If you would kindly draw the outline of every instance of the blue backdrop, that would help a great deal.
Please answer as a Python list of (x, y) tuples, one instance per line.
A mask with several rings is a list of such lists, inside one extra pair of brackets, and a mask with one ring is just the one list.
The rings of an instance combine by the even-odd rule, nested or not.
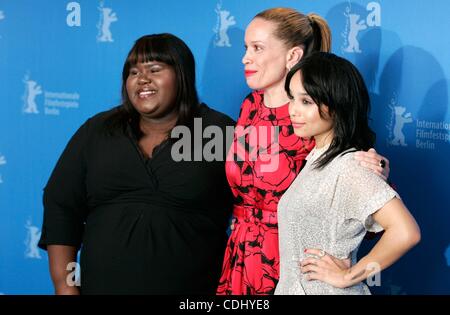
[[(249, 91), (245, 84), (241, 59), (244, 53), (243, 40), (245, 27), (257, 12), (275, 6), (293, 7), (305, 13), (316, 12), (328, 20), (333, 32), (333, 51), (355, 63), (363, 74), (371, 92), (373, 127), (377, 133), (377, 150), (391, 160), (391, 179), (422, 228), (422, 242), (395, 265), (382, 274), (381, 287), (373, 288), (374, 293), (397, 294), (450, 294), (450, 200), (449, 191), (450, 115), (448, 111), (450, 66), (448, 33), (450, 29), (450, 2), (446, 0), (347, 1), (327, 0), (282, 1), (268, 0), (144, 0), (64, 1), (0, 0), (0, 258), (0, 294), (48, 294), (53, 292), (48, 270), (47, 254), (36, 247), (42, 222), (42, 190), (57, 159), (74, 131), (91, 115), (110, 108), (120, 103), (121, 70), (127, 52), (138, 37), (148, 33), (171, 32), (183, 39), (192, 49), (197, 61), (197, 83), (201, 99), (211, 106), (236, 118), (243, 98)], [(368, 240), (365, 248), (374, 245)]]

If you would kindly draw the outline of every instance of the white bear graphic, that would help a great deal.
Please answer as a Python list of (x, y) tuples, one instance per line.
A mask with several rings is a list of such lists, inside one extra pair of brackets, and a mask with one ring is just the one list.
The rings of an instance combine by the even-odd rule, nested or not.
[(216, 32), (218, 32), (219, 38), (215, 43), (216, 46), (225, 47), (231, 47), (230, 41), (227, 32), (229, 27), (236, 24), (236, 22), (234, 18), (234, 16), (230, 16), (230, 12), (225, 10), (221, 10), (221, 6), (219, 4), (215, 10), (218, 15), (219, 19), (219, 24), (218, 29), (215, 29)]
[(402, 130), (405, 124), (406, 123), (410, 123), (413, 121), (411, 115), (411, 113), (404, 114), (406, 110), (406, 108), (401, 106), (396, 106), (394, 107), (395, 117), (395, 122), (393, 130), (394, 139), (391, 141), (391, 145), (395, 145), (396, 146), (400, 145), (403, 146), (407, 146), (406, 142), (405, 141), (405, 136)]
[(30, 80), (26, 77), (24, 81), (25, 85), (24, 107), (23, 112), (26, 113), (38, 114), (39, 113), (35, 99), (37, 95), (42, 94), (42, 91), (41, 86), (38, 85), (36, 81)]
[(33, 258), (40, 259), (42, 258), (39, 252), (38, 243), (41, 236), (41, 232), (40, 232), (38, 227), (31, 225), (31, 221), (29, 220), (28, 220), (26, 225), (25, 226), (27, 230), (28, 230), (27, 235), (25, 242), (24, 242), (26, 246), (25, 257), (29, 258)]
[(365, 30), (367, 27), (364, 20), (358, 21), (360, 17), (359, 15), (355, 14), (348, 14), (348, 16), (350, 24), (350, 29), (349, 31), (347, 41), (348, 39), (348, 46), (343, 50), (346, 52), (352, 52), (361, 53), (361, 51), (359, 47), (359, 43), (357, 39), (357, 35), (361, 30)]
[(100, 34), (97, 39), (101, 42), (113, 42), (112, 34), (110, 30), (110, 26), (112, 22), (116, 22), (118, 19), (116, 15), (112, 10), (111, 8), (101, 7), (99, 9), (101, 12), (100, 26), (99, 27)]

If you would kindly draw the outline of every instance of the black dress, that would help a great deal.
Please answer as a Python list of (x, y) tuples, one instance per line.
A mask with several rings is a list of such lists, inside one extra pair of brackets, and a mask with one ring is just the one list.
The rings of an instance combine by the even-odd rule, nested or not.
[[(118, 135), (110, 136), (105, 130), (105, 119), (114, 109), (89, 118), (73, 136), (59, 160), (44, 190), (44, 220), (39, 246), (44, 249), (49, 245), (67, 245), (81, 247), (81, 294), (214, 294), (217, 286), (227, 239), (227, 225), (231, 212), (231, 192), (225, 176), (224, 161), (187, 161), (175, 162), (171, 155), (172, 142), (164, 142), (150, 159), (145, 159), (137, 146), (137, 141), (130, 128)], [(226, 126), (235, 126), (232, 119), (202, 104), (200, 112), (203, 128), (212, 125), (220, 127), (224, 135)]]

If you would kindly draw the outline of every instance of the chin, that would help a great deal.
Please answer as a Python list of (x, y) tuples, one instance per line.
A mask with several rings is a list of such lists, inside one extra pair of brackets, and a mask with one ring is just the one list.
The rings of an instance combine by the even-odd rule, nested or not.
[(148, 114), (148, 113), (152, 113), (157, 110), (158, 106), (157, 106), (154, 104), (143, 104), (137, 108), (140, 112)]
[(303, 138), (310, 138), (313, 137), (309, 134), (302, 132), (295, 131), (295, 130), (294, 128), (294, 132), (296, 136)]
[(253, 90), (259, 90), (263, 88), (257, 84), (256, 84), (253, 82), (252, 82), (251, 78), (250, 80), (248, 79), (247, 78), (246, 82), (249, 88), (251, 88)]

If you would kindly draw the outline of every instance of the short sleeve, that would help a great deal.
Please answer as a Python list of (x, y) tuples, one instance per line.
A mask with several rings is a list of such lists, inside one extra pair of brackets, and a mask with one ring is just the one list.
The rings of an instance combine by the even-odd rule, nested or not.
[(65, 148), (56, 165), (44, 189), (43, 199), (44, 211), (44, 216), (41, 237), (38, 246), (43, 249), (47, 249), (47, 245), (63, 245), (74, 246), (79, 248), (81, 244), (87, 209), (86, 174), (86, 148), (88, 136), (88, 129), (89, 121), (82, 125), (72, 137)]
[(362, 223), (366, 230), (372, 232), (379, 232), (383, 230), (383, 227), (373, 220), (372, 215), (380, 209), (391, 200), (396, 197), (400, 199), (399, 195), (380, 177), (370, 170), (363, 167), (353, 158), (353, 153), (349, 153), (343, 159), (343, 169), (339, 177), (338, 190), (338, 196), (340, 196), (341, 209), (345, 209), (345, 219), (354, 219)]

